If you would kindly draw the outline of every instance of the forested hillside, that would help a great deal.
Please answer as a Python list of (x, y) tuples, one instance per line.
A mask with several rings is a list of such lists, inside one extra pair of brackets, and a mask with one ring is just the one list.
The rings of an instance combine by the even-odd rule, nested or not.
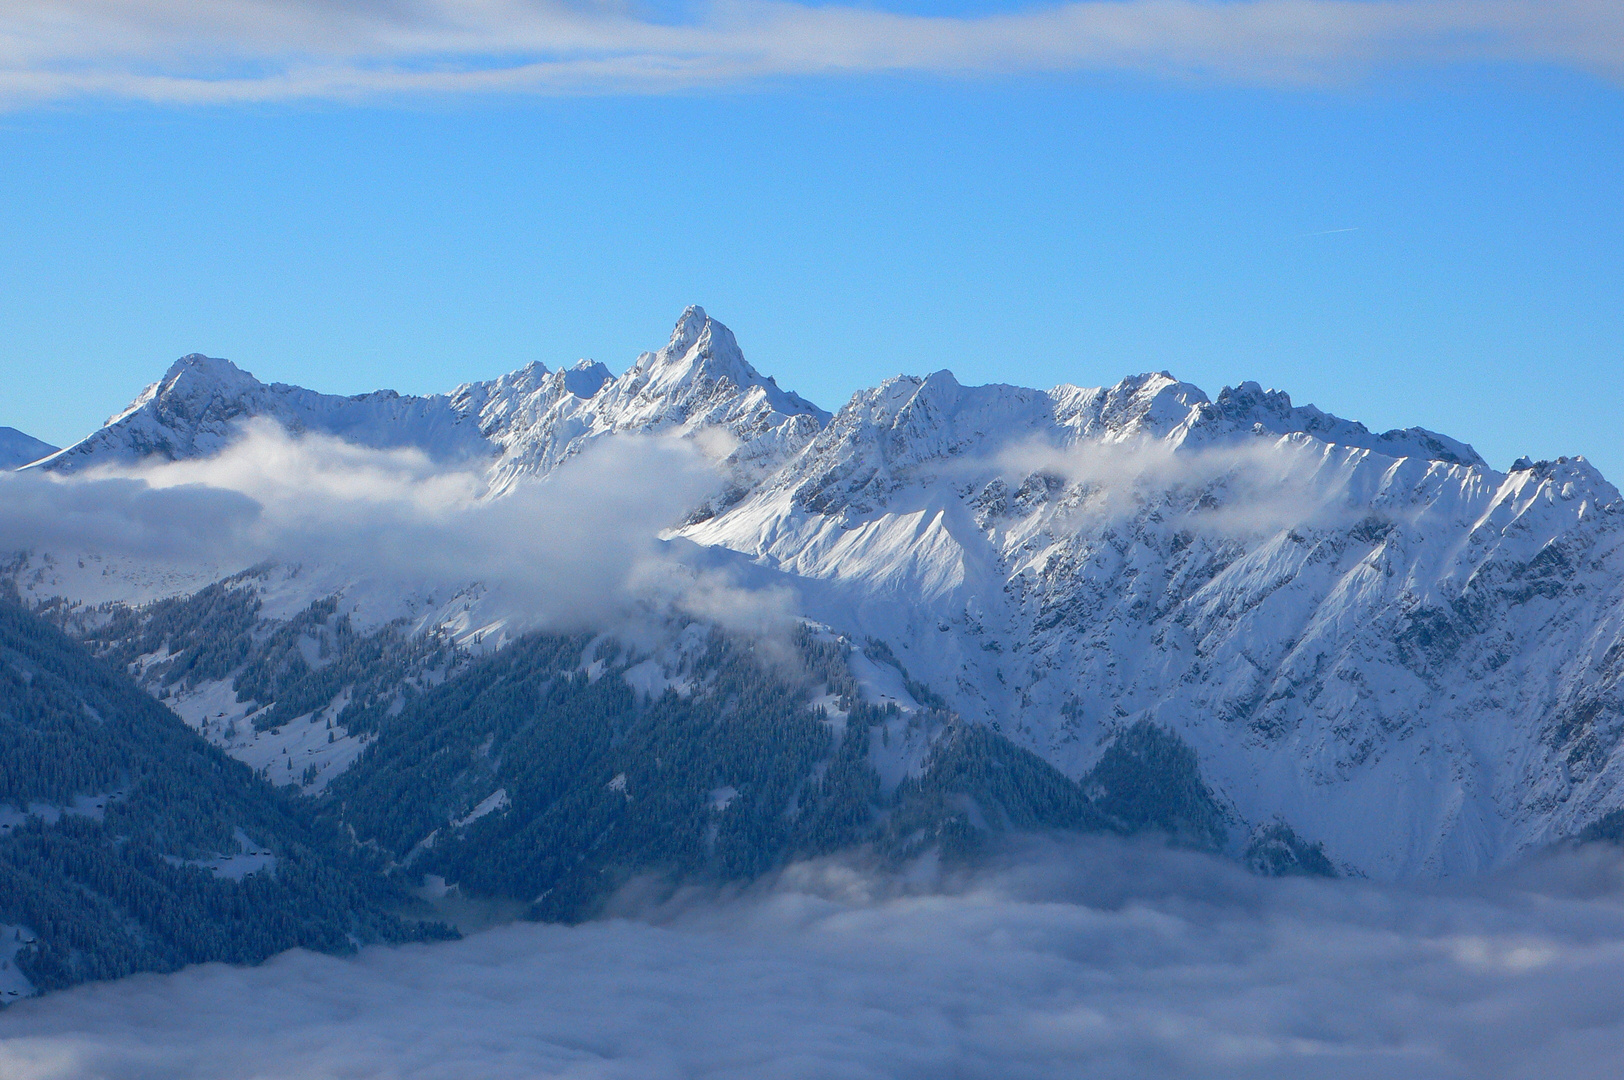
[[(714, 633), (698, 640), (667, 671), (664, 689), (638, 691), (625, 675), (648, 662), (605, 639), (538, 634), (526, 637), (412, 701), (323, 796), (327, 814), (394, 860), (408, 880), (437, 874), (467, 895), (518, 901), (535, 917), (572, 920), (594, 915), (611, 892), (635, 875), (673, 883), (746, 881), (796, 858), (853, 850), (890, 864), (935, 849), (949, 859), (970, 857), (996, 834), (1042, 830), (1162, 832), (1178, 843), (1207, 850), (1226, 848), (1225, 816), (1200, 778), (1193, 755), (1176, 737), (1144, 724), (1127, 732), (1080, 784), (985, 726), (964, 724), (940, 708), (909, 711), (862, 702), (848, 666), (848, 643), (801, 633), (801, 673), (763, 662), (749, 646)], [(1293, 858), (1289, 850), (1261, 869), (1271, 873), (1330, 872), (1329, 864)]]
[[(436, 876), (463, 898), (490, 900), (535, 919), (590, 919), (626, 882), (742, 884), (796, 860), (841, 852), (887, 867), (933, 852), (950, 862), (973, 860), (1001, 835), (1038, 831), (1154, 833), (1183, 846), (1241, 856), (1260, 873), (1334, 873), (1323, 853), (1277, 822), (1244, 841), (1179, 736), (1143, 721), (1120, 729), (1092, 770), (1076, 781), (990, 726), (962, 722), (877, 639), (863, 643), (805, 624), (786, 654), (698, 623), (679, 624), (653, 654), (607, 636), (534, 633), (479, 656), (386, 628), (358, 635), (328, 598), (282, 622), (262, 617), (250, 573), (176, 600), (75, 612), (41, 609), (79, 640), (12, 602), (0, 608), (0, 922), (11, 931), (17, 967), (37, 989), (208, 960), (253, 962), (294, 945), (327, 951), (448, 933), (436, 924), (400, 922), (416, 890)], [(266, 736), (305, 729), (334, 700), (330, 730), (365, 747), (324, 789), (273, 784), (201, 737), (161, 703), (212, 685), (230, 688)], [(438, 672), (416, 685), (407, 670)]]
[(0, 598), (0, 924), (7, 927), (14, 966), (35, 990), (206, 961), (255, 962), (291, 947), (346, 953), (361, 943), (445, 936), (443, 927), (403, 922), (393, 913), (407, 898), (326, 824), (317, 821), (308, 802), (280, 792), (194, 734), (172, 713), (78, 643), (14, 603)]

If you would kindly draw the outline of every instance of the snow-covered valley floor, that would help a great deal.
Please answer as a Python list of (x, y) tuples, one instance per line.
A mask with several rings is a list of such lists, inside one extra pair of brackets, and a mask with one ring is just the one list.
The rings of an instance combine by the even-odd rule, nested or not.
[(0, 1075), (17, 1080), (94, 1077), (688, 1078), (1055, 1077), (1525, 1078), (1615, 1076), (1624, 1037), (1624, 866), (1615, 850), (1574, 853), (1470, 889), (1422, 892), (1360, 881), (1260, 880), (1219, 861), (1098, 839), (1064, 847), (1031, 847), (981, 879), (925, 889), (883, 884), (838, 864), (798, 868), (748, 897), (692, 896), (656, 911), (574, 927), (510, 923), (449, 944), (369, 949), (348, 960), (295, 951), (252, 970), (215, 965), (73, 989), (0, 1012)]

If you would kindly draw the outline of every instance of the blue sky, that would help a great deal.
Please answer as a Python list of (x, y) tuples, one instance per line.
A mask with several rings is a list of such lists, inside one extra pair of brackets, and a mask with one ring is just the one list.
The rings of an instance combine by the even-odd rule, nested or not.
[[(827, 40), (859, 43), (877, 9), (777, 6), (800, 20), (846, 17), (804, 49), (786, 30), (748, 71), (722, 46), (683, 39), (682, 64), (707, 64), (701, 76), (663, 83), (659, 40), (631, 76), (549, 68), (558, 55), (622, 58), (667, 28), (732, 33), (724, 17), (677, 7), (590, 23), (608, 45), (548, 45), (557, 27), (518, 26), (545, 84), (371, 86), (356, 80), (455, 69), (457, 79), (516, 70), (486, 44), (365, 42), (322, 59), (325, 82), (306, 86), (312, 45), (266, 44), (236, 24), (134, 55), (82, 28), (51, 52), (0, 21), (0, 422), (60, 444), (82, 436), (186, 351), (229, 357), (262, 377), (334, 392), (442, 390), (538, 359), (552, 366), (590, 355), (617, 370), (663, 341), (682, 306), (697, 302), (732, 327), (755, 365), (829, 408), (890, 374), (949, 368), (965, 382), (1106, 384), (1137, 370), (1165, 369), (1208, 390), (1251, 378), (1377, 428), (1421, 424), (1472, 442), (1499, 468), (1518, 455), (1586, 454), (1617, 482), (1624, 477), (1624, 24), (1606, 8), (1570, 0), (1554, 7), (1602, 20), (1557, 48), (1505, 30), (1506, 48), (1464, 56), (1435, 32), (1282, 45), (1278, 33), (1245, 25), (1238, 44), (1193, 56), (1188, 40), (1140, 42), (1130, 58), (1096, 59), (1092, 23), (1054, 60), (1043, 26), (989, 60), (962, 42), (1005, 33), (972, 4), (895, 6), (914, 21), (882, 24), (874, 39), (891, 48), (921, 25), (928, 48), (825, 70), (802, 62)], [(1443, 9), (1437, 4), (1296, 2), (1297, 12)], [(1027, 17), (1143, 9), (1145, 3), (1011, 9)], [(1196, 14), (1271, 9), (1246, 0), (1195, 8)], [(937, 31), (965, 35), (943, 61)], [(307, 1), (324, 18), (349, 6)]]

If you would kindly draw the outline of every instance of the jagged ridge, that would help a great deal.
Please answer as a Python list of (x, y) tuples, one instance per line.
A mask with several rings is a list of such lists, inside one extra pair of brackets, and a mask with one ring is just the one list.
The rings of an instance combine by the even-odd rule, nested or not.
[(239, 417), (256, 413), (377, 445), (417, 444), (443, 460), (486, 460), (493, 494), (551, 470), (596, 438), (725, 426), (740, 442), (730, 461), (734, 489), (690, 519), (686, 538), (746, 560), (796, 586), (807, 614), (850, 633), (883, 641), (964, 718), (993, 724), (1076, 779), (1088, 775), (1117, 736), (1147, 722), (1188, 742), (1232, 818), (1256, 831), (1282, 827), (1345, 867), (1388, 877), (1475, 870), (1579, 829), (1620, 805), (1624, 600), (1619, 494), (1580, 457), (1491, 470), (1467, 444), (1417, 428), (1379, 434), (1248, 382), (1211, 397), (1160, 372), (1101, 388), (963, 387), (947, 372), (888, 380), (830, 416), (751, 369), (727, 329), (690, 307), (666, 344), (615, 379), (599, 364), (553, 373), (540, 364), (436, 398), (326, 398), (189, 358), (102, 431), (40, 467), (69, 468), (103, 457), (210, 453)]

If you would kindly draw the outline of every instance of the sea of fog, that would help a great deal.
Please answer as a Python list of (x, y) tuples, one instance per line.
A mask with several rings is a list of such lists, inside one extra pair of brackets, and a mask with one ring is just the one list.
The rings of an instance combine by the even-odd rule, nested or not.
[(510, 922), (451, 943), (367, 949), (348, 959), (292, 951), (254, 969), (212, 965), (84, 987), (17, 1004), (0, 1015), (0, 1075), (12, 1080), (59, 1078), (685, 1078), (1287, 1078), (1615, 1078), (1624, 1059), (1624, 862), (1612, 848), (1550, 855), (1489, 881), (1410, 889), (1359, 881), (1263, 880), (1216, 859), (1112, 840), (1021, 843), (972, 876), (922, 866), (901, 877), (871, 874), (841, 861), (800, 865), (744, 893), (689, 892), (655, 903), (628, 890), (612, 918), (575, 927)]

